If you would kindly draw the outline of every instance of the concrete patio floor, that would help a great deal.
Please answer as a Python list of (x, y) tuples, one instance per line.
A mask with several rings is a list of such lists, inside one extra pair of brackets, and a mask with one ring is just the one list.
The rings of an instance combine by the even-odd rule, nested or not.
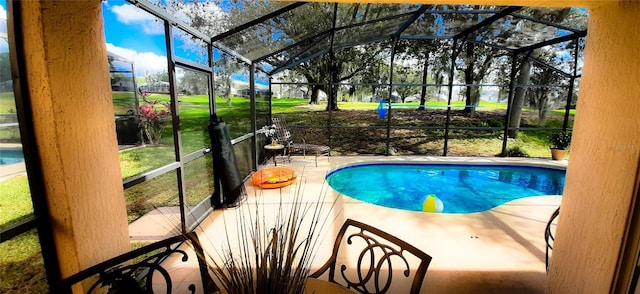
[[(544, 230), (549, 217), (560, 204), (561, 196), (546, 196), (530, 197), (513, 201), (484, 212), (465, 214), (440, 214), (406, 211), (373, 205), (337, 193), (324, 182), (325, 176), (332, 169), (352, 163), (380, 161), (419, 162), (463, 162), (486, 163), (490, 162), (531, 163), (541, 165), (566, 166), (567, 161), (554, 161), (541, 159), (499, 158), (415, 157), (397, 157), (363, 156), (319, 158), (317, 168), (313, 163), (313, 156), (293, 157), (291, 162), (278, 163), (295, 169), (299, 183), (280, 189), (263, 190), (254, 188), (249, 181), (246, 185), (248, 197), (244, 204), (257, 202), (265, 207), (265, 211), (275, 212), (282, 198), (284, 202), (294, 197), (297, 189), (302, 189), (303, 199), (315, 201), (320, 197), (324, 197), (323, 207), (329, 216), (328, 225), (320, 234), (322, 241), (313, 267), (321, 266), (329, 255), (336, 235), (343, 222), (349, 218), (371, 225), (398, 237), (426, 252), (433, 257), (420, 293), (544, 293), (546, 287)], [(225, 245), (225, 221), (228, 227), (237, 218), (238, 208), (217, 210), (210, 214), (197, 230), (206, 251), (213, 252)], [(273, 161), (269, 161), (266, 166), (273, 166)]]

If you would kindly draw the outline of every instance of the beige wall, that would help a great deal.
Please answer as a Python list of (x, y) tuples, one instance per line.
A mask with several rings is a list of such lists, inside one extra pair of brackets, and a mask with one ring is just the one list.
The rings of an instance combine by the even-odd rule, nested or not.
[(582, 82), (580, 88), (571, 154), (561, 212), (549, 279), (549, 293), (609, 293), (626, 228), (626, 223), (635, 188), (635, 174), (638, 167), (640, 150), (640, 1), (615, 2), (611, 1), (591, 8), (591, 12)]
[(39, 149), (55, 239), (63, 277), (130, 249), (129, 245), (126, 213), (118, 155), (115, 127), (100, 1), (22, 1), (23, 32), (25, 37), (26, 68), (34, 120), (37, 145)]

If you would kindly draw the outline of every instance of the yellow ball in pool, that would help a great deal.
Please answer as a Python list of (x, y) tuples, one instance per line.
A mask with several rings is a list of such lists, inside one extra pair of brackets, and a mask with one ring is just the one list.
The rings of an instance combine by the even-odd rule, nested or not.
[(423, 203), (423, 211), (427, 212), (440, 213), (444, 210), (444, 205), (442, 201), (433, 194), (429, 194), (426, 198)]

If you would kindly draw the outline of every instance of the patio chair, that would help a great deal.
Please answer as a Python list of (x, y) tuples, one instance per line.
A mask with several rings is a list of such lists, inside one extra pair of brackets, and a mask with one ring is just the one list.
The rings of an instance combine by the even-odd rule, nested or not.
[[(428, 267), (432, 258), (426, 253), (398, 238), (371, 226), (348, 218), (340, 230), (335, 241), (332, 254), (328, 261), (309, 277), (318, 278), (328, 275), (328, 281), (338, 284), (351, 290), (361, 293), (410, 293), (415, 294), (419, 293)], [(410, 291), (406, 289), (406, 285), (411, 285)], [(400, 277), (392, 275), (401, 273)]]
[(302, 143), (298, 143), (293, 141), (291, 134), (287, 128), (286, 121), (282, 118), (272, 118), (272, 122), (276, 130), (275, 134), (278, 141), (285, 146), (285, 154), (290, 162), (291, 153), (302, 152), (304, 157), (306, 157), (306, 153), (309, 152), (313, 153), (315, 157), (315, 164), (317, 167), (317, 160), (318, 156), (326, 154), (329, 160), (330, 154), (330, 147), (325, 145), (319, 145), (306, 143), (303, 137), (302, 139)]
[(560, 207), (558, 207), (552, 214), (549, 219), (546, 226), (545, 230), (546, 252), (546, 257), (545, 261), (547, 274), (549, 269), (551, 253), (555, 239), (554, 232), (556, 231), (551, 227), (555, 227), (556, 220), (559, 215), (560, 211)]
[[(87, 293), (148, 293), (169, 293), (173, 292), (186, 293), (213, 293), (219, 290), (209, 273), (203, 250), (195, 232), (175, 236), (150, 244), (99, 263), (61, 280), (53, 293), (72, 293), (72, 286), (82, 283), (85, 287), (83, 292)], [(194, 267), (176, 265), (176, 269), (166, 268), (164, 262), (175, 256), (175, 261), (186, 263), (189, 259), (189, 255), (194, 255), (198, 262), (198, 270), (202, 284), (197, 286), (191, 283), (179, 289), (172, 289), (175, 285), (180, 288), (182, 280), (172, 281), (171, 274), (178, 276), (177, 272), (183, 268), (189, 270)], [(187, 277), (192, 271), (179, 275), (181, 279)]]

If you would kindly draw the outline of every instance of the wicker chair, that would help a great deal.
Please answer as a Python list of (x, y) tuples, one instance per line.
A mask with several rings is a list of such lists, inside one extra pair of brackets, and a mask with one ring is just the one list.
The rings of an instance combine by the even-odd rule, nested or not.
[(307, 152), (313, 153), (315, 157), (315, 164), (317, 167), (317, 158), (321, 155), (326, 155), (329, 159), (330, 153), (330, 147), (325, 145), (309, 144), (302, 138), (302, 143), (298, 143), (293, 141), (291, 134), (287, 128), (285, 118), (272, 118), (272, 122), (276, 130), (275, 134), (278, 141), (285, 146), (285, 154), (290, 162), (290, 157), (292, 153), (298, 152), (302, 152), (305, 157)]
[(187, 262), (190, 258), (184, 246), (193, 250), (192, 254), (197, 258), (202, 285), (189, 284), (183, 289), (179, 289), (179, 293), (213, 293), (219, 290), (209, 274), (203, 251), (196, 234), (192, 233), (171, 237), (142, 247), (97, 264), (61, 280), (53, 293), (71, 293), (74, 285), (82, 283), (86, 287), (84, 293), (155, 293), (171, 293), (174, 283), (171, 278), (170, 271), (165, 268), (163, 262), (173, 255), (177, 256), (181, 262)]
[[(338, 284), (351, 290), (361, 293), (410, 293), (415, 294), (419, 293), (427, 270), (432, 258), (427, 254), (413, 246), (389, 234), (371, 226), (348, 218), (339, 232), (334, 245), (332, 254), (328, 261), (309, 277), (314, 278), (327, 277), (328, 281)], [(402, 275), (400, 277), (394, 276), (394, 273)], [(410, 284), (410, 290), (405, 289)]]

